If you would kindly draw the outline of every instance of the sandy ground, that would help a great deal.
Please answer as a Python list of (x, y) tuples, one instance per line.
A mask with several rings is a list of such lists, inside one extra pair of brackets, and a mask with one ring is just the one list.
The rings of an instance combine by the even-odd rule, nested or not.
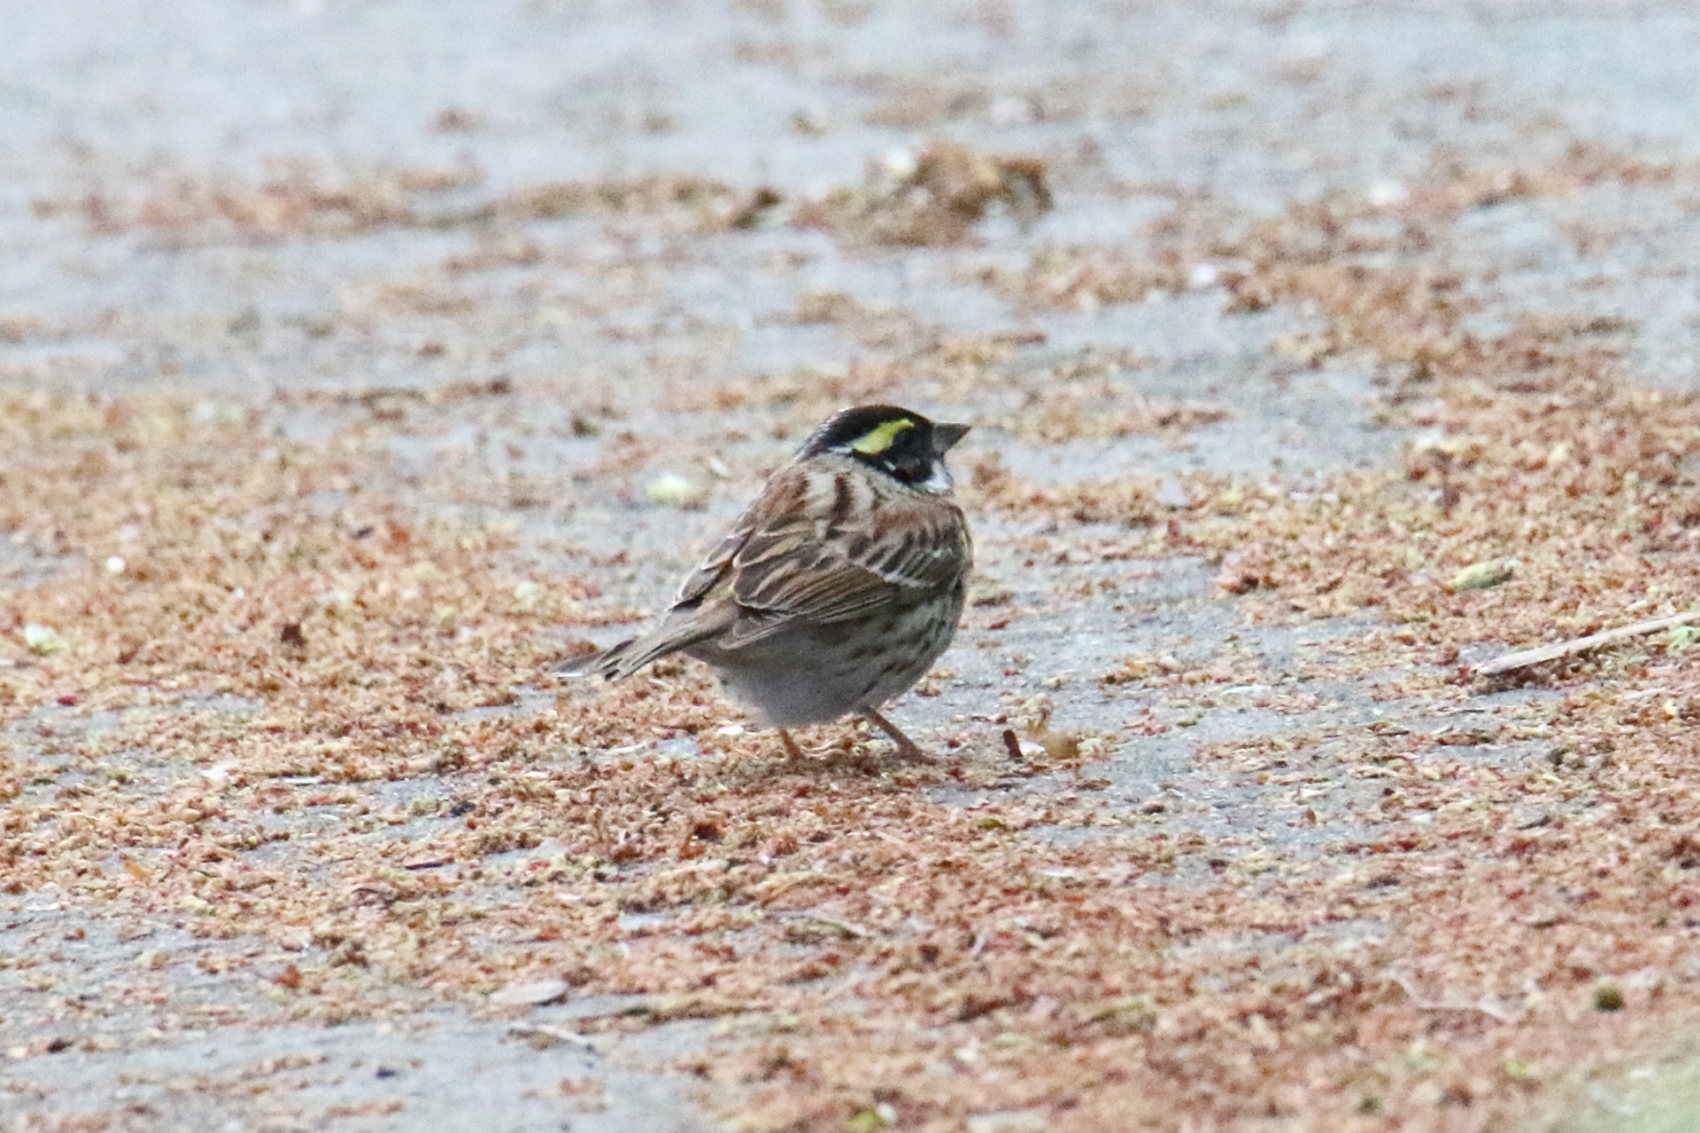
[[(1493, 341), (1538, 318), (1605, 342), (1624, 384), (1685, 395), (1700, 387), (1700, 179), (1694, 177), (1700, 20), (1681, 4), (981, 3), (506, 3), (0, 4), (0, 390), (166, 400), (227, 457), (230, 479), (292, 445), (360, 462), (292, 504), (295, 522), (340, 528), (374, 496), (426, 523), (500, 535), (489, 566), (535, 654), (503, 673), (505, 700), (445, 692), (444, 720), (498, 731), (545, 712), (599, 714), (630, 731), (544, 745), (537, 765), (714, 760), (764, 740), (696, 674), (692, 728), (660, 729), (599, 690), (552, 685), (534, 662), (652, 611), (825, 408), (872, 393), (977, 426), (956, 462), (978, 535), (976, 597), (957, 647), (893, 714), (926, 743), (972, 753), (970, 774), (896, 783), (946, 817), (1008, 806), (1046, 815), (1010, 835), (1035, 864), (1104, 851), (1106, 826), (1181, 845), (1152, 886), (1199, 895), (1224, 879), (1350, 871), (1355, 815), (1385, 810), (1393, 789), (1357, 762), (1368, 735), (1423, 737), (1472, 774), (1517, 777), (1558, 750), (1543, 728), (1564, 694), (1547, 683), (1450, 695), (1388, 691), (1412, 671), (1445, 672), (1525, 642), (1498, 638), (1400, 654), (1363, 645), (1392, 624), (1374, 605), (1248, 608), (1243, 591), (1211, 537), (1173, 534), (1262, 490), (1325, 509), (1354, 483), (1440, 450), (1459, 393), (1411, 388), (1423, 363), (1347, 330), (1359, 316), (1297, 287), (1251, 295), (1258, 223), (1347, 200), (1367, 241), (1462, 184), (1475, 196), (1414, 237), (1364, 251), (1367, 268), (1451, 274), (1458, 334)], [(697, 1130), (714, 1128), (1039, 1130), (1132, 1127), (1059, 1094), (1018, 1100), (996, 1073), (939, 1101), (900, 1091), (845, 1104), (843, 1080), (797, 1079), (790, 1100), (761, 1102), (698, 1055), (766, 1040), (740, 1011), (662, 1011), (634, 978), (588, 976), (537, 1007), (488, 997), (549, 972), (546, 944), (472, 979), (399, 974), (361, 962), (360, 1007), (332, 1019), (294, 1007), (295, 982), (348, 951), (326, 932), (198, 931), (191, 904), (90, 898), (61, 878), (0, 895), (0, 1116), (7, 1129)], [(22, 626), (56, 618), (42, 596), (147, 542), (115, 521), (54, 542), (54, 515), (20, 512), (0, 552), (18, 691), (4, 702), (11, 807), (37, 815), (80, 783), (122, 782), (117, 810), (180, 797), (214, 764), (126, 738), (171, 713), (185, 730), (257, 731), (286, 695), (177, 674), (147, 706), (35, 688)], [(1552, 1058), (1532, 1101), (1518, 1071), (1461, 1095), (1421, 1084), (1471, 1056), (1408, 1045), (1386, 1096), (1346, 1086), (1258, 1117), (1223, 1107), (1142, 1115), (1159, 1128), (1653, 1128), (1684, 1091), (1676, 1020)], [(244, 868), (343, 886), (330, 845), (391, 837), (363, 816), (397, 813), (408, 838), (459, 830), (470, 781), (423, 770), (273, 811)], [(1049, 209), (1001, 181), (967, 219), (922, 200), (922, 235), (958, 225), (954, 240), (891, 240), (908, 174), (935, 141), (1043, 164)], [(1322, 922), (1209, 934), (1183, 947), (1274, 971), (1387, 950), (1404, 922), (1369, 907)], [(445, 892), (484, 918), (532, 897), (513, 878), (572, 844), (568, 832), (494, 848)], [(629, 960), (655, 938), (710, 939), (664, 902), (637, 901), (597, 930)], [(1291, 736), (1313, 777), (1224, 769), (1221, 751)], [(776, 906), (799, 964), (840, 913)], [(998, 766), (1004, 725), (1018, 727), (1056, 766)], [(1657, 986), (1685, 1004), (1699, 987), (1684, 937)], [(15, 479), (56, 439), (25, 426), (0, 470)], [(1530, 799), (1505, 820), (1540, 825), (1594, 804)], [(1605, 979), (1646, 988), (1604, 961), (1576, 979), (1583, 1001)], [(572, 590), (568, 615), (524, 613), (530, 595)], [(137, 881), (165, 875), (158, 847), (122, 860)], [(278, 779), (305, 797), (336, 777), (295, 767)], [(691, 506), (669, 507), (648, 489), (682, 476)], [(892, 781), (856, 762), (825, 777)], [(854, 972), (831, 1010), (856, 1015)], [(1465, 562), (1413, 567), (1442, 580)], [(1028, 1025), (996, 1022), (986, 1044)]]

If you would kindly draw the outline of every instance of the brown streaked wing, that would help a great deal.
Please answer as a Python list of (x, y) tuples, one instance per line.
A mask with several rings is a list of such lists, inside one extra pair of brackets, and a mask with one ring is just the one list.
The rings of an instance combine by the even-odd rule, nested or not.
[(940, 499), (907, 499), (876, 492), (878, 506), (848, 525), (821, 529), (814, 518), (798, 509), (774, 518), (776, 522), (751, 536), (733, 558), (730, 586), (741, 616), (717, 644), (730, 650), (757, 641), (797, 618), (824, 625), (860, 617), (887, 607), (915, 604), (952, 585), (967, 566), (969, 552), (964, 521), (955, 505)]
[(681, 586), (671, 609), (677, 610), (701, 604), (715, 586), (725, 578), (735, 559), (758, 530), (767, 528), (776, 520), (776, 515), (796, 508), (803, 496), (806, 482), (794, 465), (778, 470), (767, 482), (758, 496), (742, 514), (732, 528)]

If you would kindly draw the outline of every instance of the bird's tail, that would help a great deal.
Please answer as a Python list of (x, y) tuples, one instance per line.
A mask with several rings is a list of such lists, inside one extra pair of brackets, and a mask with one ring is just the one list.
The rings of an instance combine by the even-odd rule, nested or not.
[(598, 653), (570, 659), (557, 668), (559, 675), (581, 677), (600, 676), (610, 681), (630, 676), (656, 660), (694, 645), (714, 635), (720, 627), (703, 625), (695, 618), (672, 624), (665, 624), (650, 633), (618, 644)]
[(637, 648), (643, 643), (642, 639), (631, 639), (594, 654), (572, 658), (562, 663), (555, 671), (560, 675), (570, 677), (586, 677), (599, 676), (611, 681), (631, 675), (661, 655), (653, 650)]

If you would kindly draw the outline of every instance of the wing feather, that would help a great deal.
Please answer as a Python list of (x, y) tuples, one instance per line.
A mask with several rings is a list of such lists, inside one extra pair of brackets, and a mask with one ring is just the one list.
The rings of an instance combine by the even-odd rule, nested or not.
[[(796, 620), (828, 625), (918, 604), (957, 584), (971, 555), (964, 518), (954, 504), (899, 488), (881, 490), (855, 468), (816, 468), (828, 482), (794, 492), (795, 506), (771, 515), (761, 530), (753, 532), (729, 563), (727, 585), (740, 616), (715, 644), (727, 650), (749, 646)], [(810, 506), (839, 498), (847, 485), (861, 496), (852, 508)]]
[(660, 627), (574, 668), (621, 677), (666, 654), (708, 643), (723, 653), (746, 648), (799, 621), (829, 625), (919, 604), (958, 584), (971, 562), (971, 545), (962, 512), (947, 499), (925, 496), (898, 485), (882, 486), (848, 458), (820, 457), (780, 468), (729, 532), (686, 580)]

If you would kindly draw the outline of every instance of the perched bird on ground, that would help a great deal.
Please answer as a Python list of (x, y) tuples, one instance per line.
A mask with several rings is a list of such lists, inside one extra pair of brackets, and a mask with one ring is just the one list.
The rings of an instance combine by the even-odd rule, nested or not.
[(881, 705), (913, 686), (950, 644), (958, 626), (972, 564), (971, 540), (964, 515), (951, 498), (952, 482), (943, 455), (969, 431), (967, 425), (932, 422), (918, 413), (884, 404), (843, 409), (820, 426), (787, 464), (775, 472), (729, 534), (685, 582), (664, 620), (648, 633), (566, 667), (573, 673), (621, 678), (668, 654), (682, 652), (716, 667), (732, 694), (757, 708), (776, 727), (792, 760), (803, 755), (786, 729), (859, 713), (892, 737), (904, 759), (926, 759), (918, 747), (879, 711)]

